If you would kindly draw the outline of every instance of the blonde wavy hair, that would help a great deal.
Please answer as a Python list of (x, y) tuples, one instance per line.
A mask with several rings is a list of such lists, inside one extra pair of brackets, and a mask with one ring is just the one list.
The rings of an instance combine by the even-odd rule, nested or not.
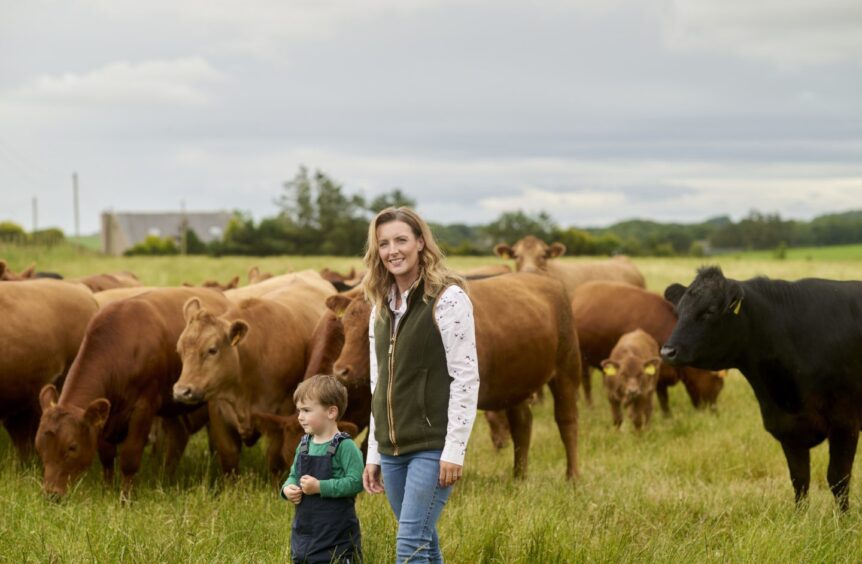
[(407, 207), (389, 208), (381, 210), (369, 224), (366, 252), (363, 260), (367, 270), (363, 285), (365, 297), (376, 309), (378, 315), (383, 315), (390, 290), (395, 281), (394, 277), (388, 270), (379, 256), (377, 230), (379, 226), (395, 221), (401, 221), (408, 225), (416, 238), (421, 237), (424, 241), (424, 248), (418, 253), (419, 277), (424, 283), (423, 301), (427, 302), (435, 297), (446, 287), (454, 284), (464, 288), (465, 284), (464, 278), (449, 270), (443, 263), (444, 255), (435, 240), (427, 223), (414, 211)]

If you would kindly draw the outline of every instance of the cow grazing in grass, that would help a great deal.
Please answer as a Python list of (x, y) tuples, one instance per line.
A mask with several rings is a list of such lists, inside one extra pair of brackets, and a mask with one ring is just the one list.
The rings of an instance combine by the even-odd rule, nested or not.
[(223, 311), (229, 304), (220, 292), (201, 288), (168, 288), (154, 290), (110, 304), (99, 311), (91, 320), (79, 352), (70, 370), (61, 394), (50, 383), (39, 393), (42, 413), (35, 445), (44, 466), (44, 492), (58, 496), (64, 495), (70, 483), (88, 468), (98, 452), (107, 482), (112, 483), (115, 457), (119, 453), (123, 498), (128, 497), (155, 416), (163, 416), (163, 430), (174, 438), (166, 459), (170, 469), (178, 460), (188, 439), (187, 431), (177, 416), (192, 409), (172, 401), (172, 387), (181, 371), (181, 362), (176, 350), (176, 342), (184, 326), (182, 307), (187, 300), (196, 297), (212, 311)]
[[(291, 394), (304, 376), (309, 357), (310, 337), (325, 307), (323, 302), (335, 290), (298, 283), (258, 298), (242, 299), (220, 315), (202, 306), (198, 299), (189, 300), (184, 307), (185, 327), (176, 345), (183, 361), (182, 374), (172, 389), (175, 401), (194, 403), (218, 399), (228, 403), (236, 413), (239, 438), (251, 443), (260, 430), (253, 425), (251, 411), (285, 415), (295, 412)], [(211, 422), (211, 435), (217, 443), (223, 469), (230, 472), (237, 468), (241, 445), (229, 428), (219, 428)], [(285, 463), (281, 456), (281, 433), (268, 434), (267, 459), (271, 473), (276, 476), (283, 471)]]
[(261, 272), (258, 266), (254, 266), (249, 269), (248, 274), (248, 284), (251, 285), (268, 279), (273, 277), (272, 273), (265, 272)]
[[(531, 435), (532, 418), (530, 403), (532, 394), (546, 383), (550, 386), (554, 399), (554, 415), (567, 455), (566, 476), (572, 479), (577, 473), (577, 386), (581, 369), (576, 336), (565, 290), (559, 281), (531, 274), (513, 274), (469, 282), (467, 290), (473, 305), (480, 376), (478, 408), (488, 410), (505, 410), (512, 433), (514, 448), (514, 476), (525, 477), (527, 469), (527, 458)], [(342, 314), (345, 342), (340, 356), (334, 365), (334, 374), (347, 386), (351, 402), (355, 390), (370, 391), (369, 336), (370, 305), (361, 297), (351, 301)]]
[(77, 353), (85, 334), (87, 324), (99, 307), (86, 287), (53, 280), (31, 280), (0, 285), (0, 309), (3, 321), (0, 325), (0, 419), (9, 433), (16, 449), (23, 458), (31, 457), (40, 415), (39, 394), (45, 384), (61, 384)]
[[(223, 284), (215, 280), (207, 280), (200, 284), (200, 287), (209, 288), (224, 291), (237, 288), (239, 283), (239, 276), (235, 276), (227, 282)], [(183, 286), (186, 287), (193, 287), (195, 285), (184, 281)]]
[(794, 282), (757, 278), (741, 281), (726, 278), (718, 267), (701, 268), (689, 288), (675, 283), (666, 289), (665, 296), (676, 305), (680, 321), (660, 351), (665, 361), (711, 369), (738, 368), (753, 388), (766, 430), (780, 442), (786, 458), (797, 503), (806, 497), (810, 482), (810, 449), (825, 440), (829, 442), (828, 484), (840, 508), (848, 510), (850, 480), (862, 419), (862, 282), (846, 282), (818, 279), (805, 279)]
[(82, 283), (86, 286), (94, 293), (100, 292), (111, 289), (119, 288), (140, 287), (141, 283), (134, 274), (127, 272), (116, 272), (118, 273), (100, 274), (71, 279), (70, 281)]
[(604, 378), (604, 384), (611, 408), (614, 425), (619, 428), (623, 419), (622, 408), (626, 408), (628, 416), (637, 431), (649, 422), (652, 412), (652, 397), (656, 387), (661, 360), (659, 356), (659, 348), (654, 338), (642, 330), (638, 329), (623, 335), (614, 347), (609, 358), (601, 362)]
[[(678, 321), (672, 304), (657, 294), (626, 284), (614, 282), (595, 281), (583, 284), (572, 293), (572, 309), (581, 349), (585, 381), (590, 378), (589, 367), (599, 367), (601, 361), (609, 357), (614, 346), (624, 334), (641, 328), (652, 337), (660, 346), (666, 342)], [(682, 381), (694, 406), (714, 408), (719, 394), (724, 384), (723, 378), (714, 372), (687, 366), (673, 366), (664, 362), (660, 368), (656, 391), (662, 411), (666, 416), (670, 414), (668, 388)]]

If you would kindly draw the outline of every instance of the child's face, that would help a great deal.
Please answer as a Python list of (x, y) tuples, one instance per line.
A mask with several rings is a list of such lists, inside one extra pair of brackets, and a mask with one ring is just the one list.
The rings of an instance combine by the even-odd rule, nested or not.
[(325, 407), (316, 401), (305, 400), (307, 401), (300, 401), (297, 406), (298, 414), (298, 420), (304, 431), (313, 435), (320, 435), (330, 430), (331, 426), (336, 425), (337, 411), (337, 407), (333, 406)]

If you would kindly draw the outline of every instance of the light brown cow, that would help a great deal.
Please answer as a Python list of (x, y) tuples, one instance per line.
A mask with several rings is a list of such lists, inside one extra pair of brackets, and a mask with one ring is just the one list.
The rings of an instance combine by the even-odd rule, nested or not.
[[(548, 277), (529, 274), (513, 274), (468, 282), (468, 292), (473, 304), (480, 374), (479, 409), (506, 410), (514, 442), (514, 476), (526, 476), (532, 419), (530, 400), (533, 393), (547, 382), (553, 393), (555, 417), (567, 454), (566, 476), (570, 478), (577, 474), (577, 386), (581, 369), (576, 335), (567, 303), (568, 297), (561, 283)], [(363, 389), (367, 395), (370, 389), (369, 356), (369, 327), (370, 305), (361, 298), (352, 300), (343, 313), (345, 343), (341, 354), (334, 366), (334, 373), (346, 385), (353, 402), (351, 390)]]
[(139, 286), (137, 287), (129, 287), (117, 288), (106, 290), (92, 294), (101, 309), (109, 304), (114, 302), (136, 296), (158, 288), (149, 286)]
[(465, 270), (461, 272), (461, 275), (468, 279), (477, 279), (511, 273), (512, 270), (510, 266), (506, 264), (491, 264)]
[[(200, 284), (200, 287), (210, 288), (222, 291), (238, 288), (239, 276), (235, 276), (227, 282), (223, 284), (215, 280), (207, 280)], [(183, 286), (186, 287), (194, 287), (195, 285), (184, 281)]]
[(28, 268), (23, 271), (16, 273), (9, 268), (7, 262), (4, 260), (0, 259), (0, 281), (19, 281), (33, 278), (35, 273), (35, 263), (32, 263)]
[[(639, 328), (645, 331), (654, 338), (660, 347), (670, 335), (677, 321), (673, 306), (662, 297), (651, 292), (622, 283), (597, 281), (583, 284), (573, 293), (572, 302), (573, 314), (579, 337), (585, 380), (589, 378), (589, 366), (598, 367), (601, 360), (609, 357), (612, 349), (622, 335)], [(669, 415), (668, 387), (682, 380), (695, 407), (707, 406), (714, 408), (718, 396), (723, 386), (723, 379), (716, 373), (690, 367), (674, 367), (664, 362), (661, 367), (656, 391), (663, 414)]]
[(661, 360), (659, 356), (659, 347), (653, 337), (639, 329), (622, 335), (608, 358), (601, 362), (604, 378), (604, 384), (611, 408), (613, 423), (618, 429), (623, 421), (622, 408), (625, 407), (629, 418), (637, 431), (650, 422), (652, 411), (652, 398), (656, 387)]
[(143, 285), (132, 273), (124, 272), (118, 272), (116, 273), (100, 274), (70, 279), (71, 282), (78, 282), (84, 284), (94, 293), (117, 288), (139, 287)]
[(272, 273), (265, 272), (261, 272), (258, 266), (254, 266), (249, 269), (248, 274), (248, 285), (254, 284), (273, 277)]
[[(236, 413), (240, 438), (251, 441), (256, 431), (251, 419), (252, 410), (275, 414), (289, 414), (295, 411), (292, 399), (293, 391), (305, 375), (312, 332), (325, 309), (324, 302), (327, 296), (334, 294), (334, 288), (298, 283), (273, 291), (261, 298), (242, 299), (219, 317), (203, 307), (197, 299), (188, 300), (184, 308), (186, 326), (176, 345), (183, 360), (182, 374), (172, 389), (176, 401), (191, 403), (219, 399), (230, 405)], [(212, 437), (219, 442), (222, 467), (226, 472), (237, 468), (240, 446), (227, 429), (219, 429), (211, 424)], [(284, 470), (284, 461), (281, 456), (281, 433), (268, 435), (267, 456), (270, 470), (275, 476)]]
[(99, 307), (86, 287), (53, 280), (31, 280), (0, 285), (0, 310), (4, 319), (0, 326), (0, 416), (19, 454), (24, 458), (31, 457), (40, 415), (39, 391), (47, 383), (60, 385), (73, 361), (85, 334), (87, 324)]
[(566, 248), (562, 243), (556, 242), (549, 246), (541, 240), (533, 236), (527, 236), (520, 240), (513, 246), (498, 243), (493, 250), (498, 256), (515, 259), (517, 272), (530, 272), (548, 274), (562, 281), (570, 293), (582, 283), (593, 280), (610, 280), (624, 282), (640, 288), (646, 287), (644, 277), (637, 268), (627, 257), (621, 256), (606, 260), (597, 260), (586, 262), (563, 264), (551, 259), (564, 255)]
[(233, 302), (236, 303), (243, 299), (255, 297), (261, 297), (274, 291), (289, 287), (295, 284), (302, 284), (320, 289), (322, 291), (328, 291), (332, 290), (332, 285), (326, 281), (315, 271), (310, 269), (298, 272), (283, 274), (243, 287), (225, 291), (225, 296)]
[(169, 469), (176, 463), (187, 438), (185, 429), (175, 416), (187, 412), (191, 408), (172, 402), (172, 386), (181, 372), (181, 362), (176, 350), (176, 342), (184, 326), (182, 305), (195, 296), (211, 311), (218, 312), (227, 308), (228, 302), (219, 291), (200, 288), (166, 288), (154, 290), (109, 304), (92, 318), (79, 352), (70, 370), (61, 396), (53, 385), (46, 385), (39, 395), (43, 411), (35, 444), (45, 469), (43, 487), (46, 493), (58, 496), (65, 494), (69, 484), (88, 468), (98, 451), (106, 480), (112, 483), (115, 456), (119, 448), (123, 498), (128, 497), (155, 415), (163, 416), (164, 432), (178, 435), (172, 443), (178, 450), (167, 455)]

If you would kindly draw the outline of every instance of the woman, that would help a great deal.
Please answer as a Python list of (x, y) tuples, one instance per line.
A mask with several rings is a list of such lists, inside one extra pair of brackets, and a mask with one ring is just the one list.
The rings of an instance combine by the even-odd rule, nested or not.
[(399, 523), (397, 538), (397, 562), (443, 562), (435, 525), (454, 484), (461, 477), (466, 446), (475, 417), (479, 383), (472, 305), (463, 287), (465, 281), (442, 266), (443, 256), (424, 220), (408, 207), (383, 209), (370, 223), (365, 261), (368, 273), (364, 285), (365, 294), (372, 306), (369, 330), (372, 404), (367, 461), (363, 476), (363, 487), (372, 494), (384, 491)]

